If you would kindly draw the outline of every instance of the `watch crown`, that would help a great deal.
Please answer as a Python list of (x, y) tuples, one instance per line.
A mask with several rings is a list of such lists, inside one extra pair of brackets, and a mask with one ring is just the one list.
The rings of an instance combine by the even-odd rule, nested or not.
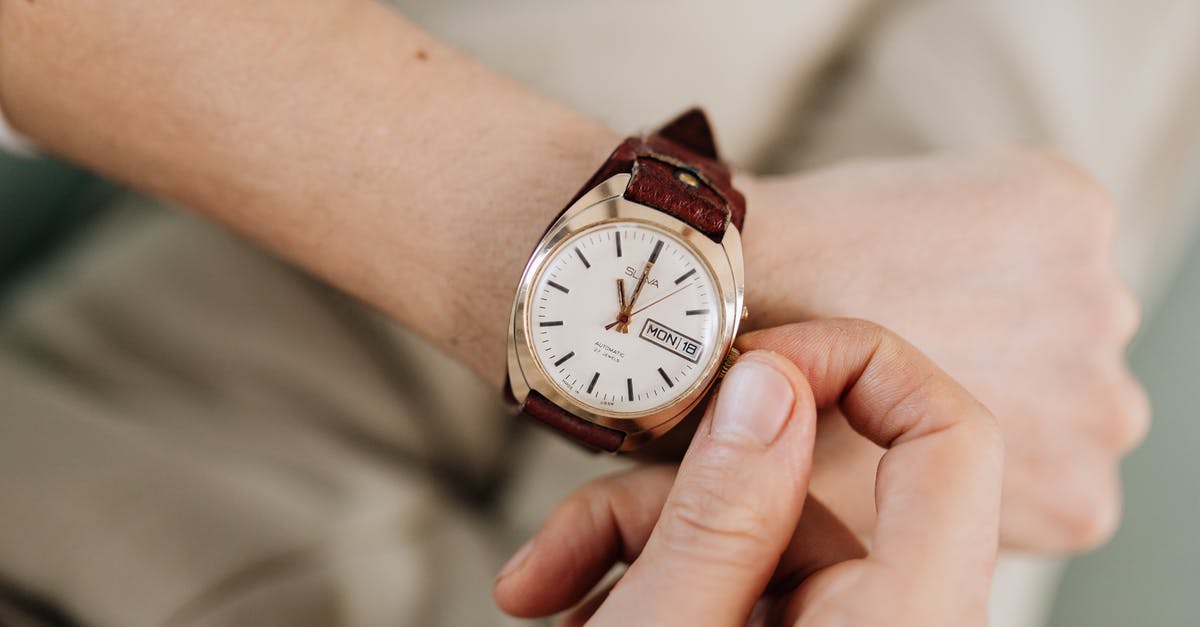
[(738, 349), (731, 347), (718, 371), (717, 379), (723, 378), (734, 364), (740, 355), (740, 351)]
[(743, 321), (747, 319), (749, 315), (749, 311), (747, 306), (743, 305), (742, 309), (741, 310), (741, 320), (744, 320)]

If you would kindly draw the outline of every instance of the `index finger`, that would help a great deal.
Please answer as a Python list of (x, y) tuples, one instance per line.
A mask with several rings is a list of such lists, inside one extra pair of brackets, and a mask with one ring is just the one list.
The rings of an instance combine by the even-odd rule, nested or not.
[(807, 322), (749, 333), (738, 340), (740, 350), (771, 349), (796, 363), (809, 382), (819, 408), (839, 404), (854, 430), (888, 450), (880, 461), (876, 483), (877, 522), (870, 559), (899, 567), (893, 570), (916, 582), (945, 581), (954, 590), (974, 590), (985, 601), (997, 547), (1003, 449), (998, 427), (988, 410), (918, 350), (894, 334), (874, 324), (856, 320), (839, 319)]

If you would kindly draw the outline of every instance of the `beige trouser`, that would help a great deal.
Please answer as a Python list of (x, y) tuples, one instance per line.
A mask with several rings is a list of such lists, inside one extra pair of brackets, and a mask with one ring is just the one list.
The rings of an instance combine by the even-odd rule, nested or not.
[[(162, 625), (503, 625), (490, 600), (490, 579), (502, 560), (563, 494), (620, 461), (586, 454), (513, 420), (490, 392), (423, 343), (247, 245), (194, 219), (134, 196), (122, 196), (105, 220), (0, 312), (0, 576), (0, 624), (43, 624), (22, 600), (45, 599), (82, 624), (119, 627)], [(1121, 263), (1145, 300), (1150, 300), (1196, 220), (1186, 203), (1200, 198), (1192, 175), (1200, 171), (1200, 5), (1187, 0), (1126, 3), (995, 1), (892, 3), (886, 11), (829, 12), (829, 24), (803, 27), (857, 33), (852, 40), (826, 31), (812, 59), (852, 50), (832, 80), (814, 79), (817, 61), (800, 66), (788, 132), (727, 124), (778, 142), (731, 142), (739, 160), (781, 168), (857, 154), (893, 153), (1018, 139), (1055, 145), (1086, 165), (1112, 188), (1123, 208)], [(1013, 600), (1003, 624), (1032, 624), (1038, 608), (1021, 615)], [(538, 86), (565, 99), (582, 99), (567, 81)], [(739, 108), (712, 95), (719, 126)], [(600, 97), (587, 100), (595, 111), (611, 107)], [(447, 16), (427, 15), (435, 30)]]

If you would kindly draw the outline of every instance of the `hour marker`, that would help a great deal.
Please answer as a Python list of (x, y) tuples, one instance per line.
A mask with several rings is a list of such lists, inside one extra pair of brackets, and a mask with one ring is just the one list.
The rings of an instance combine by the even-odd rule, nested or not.
[(550, 327), (563, 326), (563, 321), (549, 321), (539, 322), (539, 327)]
[(599, 372), (596, 372), (591, 379), (586, 391), (590, 394), (593, 390), (596, 384), (599, 377)]
[(574, 250), (577, 255), (586, 268), (590, 268), (590, 263), (578, 247), (575, 247)]
[(658, 370), (659, 373), (662, 377), (669, 387), (673, 387), (674, 384), (663, 368), (659, 367)]
[(622, 254), (621, 234), (618, 230), (615, 234), (616, 250), (616, 256), (621, 258)]
[(657, 240), (649, 259), (649, 263), (655, 263), (660, 253), (663, 246), (663, 240)]
[(554, 367), (558, 367), (567, 361), (575, 355), (573, 351), (560, 358), (554, 362)]
[(710, 311), (706, 309), (691, 309), (685, 311), (685, 315), (689, 316), (698, 315), (705, 315)]
[(696, 270), (697, 269), (693, 268), (688, 271), (676, 279), (674, 282), (677, 286), (679, 284), (694, 274), (695, 274)]
[(547, 281), (548, 285), (561, 291), (564, 293), (569, 293), (569, 289), (553, 281)]
[(629, 402), (634, 400), (632, 380), (631, 378), (627, 378), (627, 393)]

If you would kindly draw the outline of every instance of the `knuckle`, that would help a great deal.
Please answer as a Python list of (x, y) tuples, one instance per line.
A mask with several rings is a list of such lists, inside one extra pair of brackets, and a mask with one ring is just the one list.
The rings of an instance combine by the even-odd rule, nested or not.
[(766, 525), (760, 513), (745, 504), (731, 503), (719, 505), (713, 500), (702, 499), (697, 495), (682, 498), (664, 518), (664, 538), (671, 550), (701, 557), (706, 560), (739, 563), (765, 538)]
[[(610, 509), (627, 510), (633, 507), (622, 507), (622, 504), (635, 504), (638, 496), (632, 492), (632, 485), (645, 485), (645, 479), (653, 479), (659, 472), (665, 472), (668, 476), (672, 473), (665, 467), (651, 465), (640, 467), (634, 470), (593, 478), (573, 491), (559, 503), (552, 515), (566, 517), (572, 520), (596, 519)], [(634, 482), (629, 480), (633, 474), (639, 475), (640, 481)]]
[(825, 321), (826, 332), (836, 339), (835, 345), (844, 345), (850, 342), (861, 342), (874, 345), (886, 339), (892, 333), (883, 327), (875, 323), (862, 319), (861, 318), (831, 318)]
[(1141, 324), (1142, 317), (1140, 304), (1129, 290), (1121, 286), (1110, 308), (1111, 312), (1111, 329), (1116, 336), (1125, 342), (1132, 338), (1139, 328)]
[[(1079, 329), (1091, 342), (1093, 346), (1106, 354), (1113, 348), (1121, 352), (1136, 333), (1141, 323), (1140, 305), (1125, 285), (1116, 276), (1102, 277), (1095, 278), (1092, 287), (1086, 288), (1078, 306), (1084, 310), (1079, 314), (1081, 323)], [(1092, 307), (1086, 303), (1096, 303)]]
[[(829, 346), (843, 348), (854, 346), (863, 346), (873, 355), (884, 343), (891, 341), (893, 334), (885, 328), (875, 323), (863, 319), (846, 317), (826, 319), (822, 324), (823, 343)], [(837, 370), (836, 365), (846, 350), (827, 350), (824, 360), (817, 360), (808, 376), (814, 381), (825, 381), (829, 373)]]
[(1142, 386), (1130, 375), (1126, 374), (1114, 388), (1114, 414), (1109, 421), (1109, 429), (1108, 439), (1112, 447), (1122, 453), (1130, 451), (1142, 442), (1148, 432), (1151, 420), (1151, 411), (1149, 399)]
[(1086, 551), (1091, 550), (1105, 543), (1114, 535), (1119, 524), (1121, 513), (1121, 503), (1120, 492), (1115, 481), (1095, 482), (1090, 490), (1080, 490), (1071, 498), (1065, 501), (1057, 514), (1064, 540), (1064, 548), (1069, 551)]
[(832, 345), (839, 346), (857, 346), (861, 347), (871, 354), (884, 350), (896, 350), (904, 341), (896, 334), (885, 327), (874, 322), (857, 318), (836, 318), (828, 321), (828, 325), (832, 332), (837, 334), (839, 342)]
[(1014, 170), (1021, 185), (1027, 185), (1026, 191), (1032, 195), (1033, 203), (1039, 212), (1052, 212), (1067, 219), (1078, 232), (1091, 234), (1093, 241), (1110, 239), (1116, 226), (1117, 209), (1106, 189), (1078, 165), (1058, 153), (1041, 148), (1021, 147), (1013, 150), (1013, 156), (1020, 165)]
[(596, 502), (604, 496), (604, 485), (603, 480), (593, 480), (579, 488), (570, 494), (557, 505), (552, 513), (551, 518), (566, 520), (575, 524), (579, 521), (589, 519)]
[(1121, 520), (1121, 498), (1116, 488), (1080, 499), (1066, 517), (1066, 524), (1068, 535), (1068, 549), (1078, 551), (1085, 551), (1094, 549), (1107, 542), (1114, 535)]
[(737, 563), (756, 554), (770, 534), (770, 518), (760, 504), (748, 499), (740, 481), (731, 482), (728, 477), (698, 477), (692, 476), (677, 490), (664, 510), (660, 523), (663, 533), (663, 539), (669, 549), (705, 559)]
[(983, 405), (976, 401), (978, 414), (980, 418), (969, 423), (974, 429), (974, 439), (978, 444), (980, 453), (1002, 468), (1005, 459), (1007, 448), (1002, 430), (994, 415)]
[(1082, 200), (1089, 200), (1096, 204), (1095, 208), (1115, 213), (1115, 208), (1109, 200), (1107, 193), (1101, 184), (1078, 165), (1060, 153), (1042, 148), (1022, 148), (1020, 153), (1030, 167), (1040, 174), (1040, 180), (1069, 195), (1077, 197)]

